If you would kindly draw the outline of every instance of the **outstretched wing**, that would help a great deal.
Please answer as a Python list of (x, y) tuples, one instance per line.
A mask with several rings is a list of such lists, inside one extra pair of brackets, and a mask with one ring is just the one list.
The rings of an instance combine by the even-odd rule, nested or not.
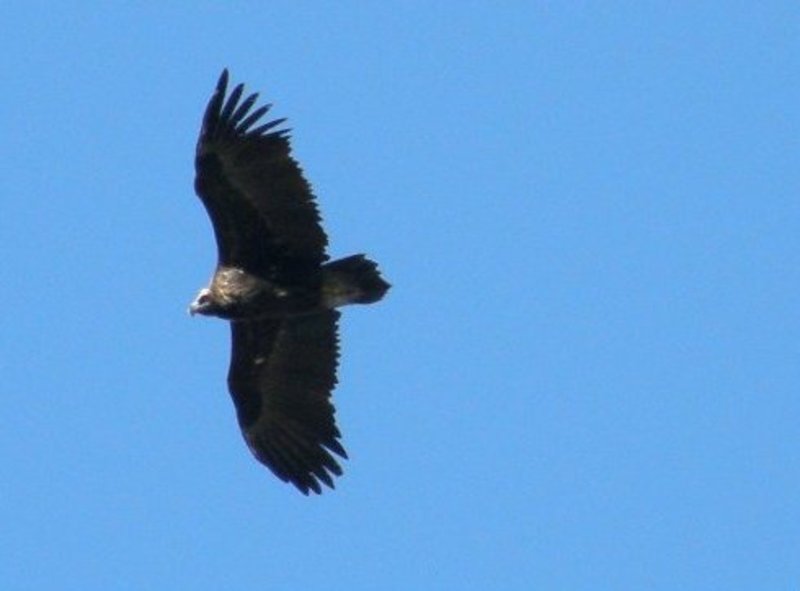
[(253, 93), (243, 100), (243, 84), (237, 85), (226, 99), (228, 72), (224, 69), (206, 109), (196, 151), (196, 168), (195, 189), (207, 210), (214, 228), (220, 264), (241, 267), (253, 273), (270, 276), (285, 268), (305, 264), (318, 265), (327, 259), (325, 252), (327, 238), (320, 224), (320, 218), (311, 189), (296, 161), (291, 157), (288, 129), (274, 129), (286, 120), (280, 119), (256, 126), (270, 106), (254, 108), (258, 95)]
[(340, 313), (332, 310), (318, 314), (276, 319), (232, 322), (232, 356), (228, 380), (243, 435), (255, 457), (281, 479), (292, 483), (306, 495), (310, 490), (321, 493), (320, 482), (334, 488), (332, 475), (341, 475), (342, 471), (332, 452), (346, 459), (346, 452), (338, 440), (340, 434), (333, 419), (335, 411), (329, 397), (335, 385), (338, 354), (337, 321)]

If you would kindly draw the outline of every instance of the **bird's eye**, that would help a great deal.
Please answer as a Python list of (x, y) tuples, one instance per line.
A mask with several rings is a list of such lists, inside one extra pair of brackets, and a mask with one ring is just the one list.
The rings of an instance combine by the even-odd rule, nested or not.
[(198, 300), (198, 304), (203, 305), (210, 303), (211, 297), (210, 299), (210, 294), (206, 293), (204, 293), (199, 296)]

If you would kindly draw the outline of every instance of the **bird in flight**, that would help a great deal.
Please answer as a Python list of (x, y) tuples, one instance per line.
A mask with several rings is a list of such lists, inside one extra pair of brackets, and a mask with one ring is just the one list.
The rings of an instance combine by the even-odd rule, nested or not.
[(369, 304), (379, 301), (390, 287), (378, 271), (377, 264), (361, 253), (331, 261), (326, 253), (327, 240), (311, 188), (291, 153), (288, 129), (280, 127), (286, 119), (261, 122), (271, 105), (256, 107), (257, 93), (244, 97), (244, 86), (240, 84), (227, 94), (229, 74), (224, 69), (206, 109), (197, 146), (195, 188), (211, 220), (217, 245), (218, 262), (209, 286), (201, 289), (189, 308), (190, 313), (222, 318), (230, 322), (232, 342), (228, 384), (244, 439), (255, 457), (281, 479), (294, 485), (305, 494), (322, 492), (321, 484), (334, 488), (333, 478), (343, 472), (335, 457), (347, 458), (335, 421), (331, 395), (337, 380), (339, 307), (349, 304)]

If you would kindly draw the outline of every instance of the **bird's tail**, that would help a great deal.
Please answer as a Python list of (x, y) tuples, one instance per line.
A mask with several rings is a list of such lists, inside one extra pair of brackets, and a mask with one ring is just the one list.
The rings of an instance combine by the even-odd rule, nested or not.
[(381, 276), (376, 263), (368, 259), (362, 253), (333, 261), (324, 266), (323, 300), (326, 307), (331, 308), (353, 303), (367, 304), (379, 301), (389, 289), (390, 285)]

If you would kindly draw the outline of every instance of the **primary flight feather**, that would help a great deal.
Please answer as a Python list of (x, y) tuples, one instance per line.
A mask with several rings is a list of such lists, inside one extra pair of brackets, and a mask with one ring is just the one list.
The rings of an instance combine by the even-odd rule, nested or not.
[(196, 151), (195, 188), (211, 219), (218, 249), (218, 262), (210, 284), (201, 290), (190, 306), (190, 313), (221, 317), (231, 322), (232, 347), (228, 384), (244, 439), (255, 457), (279, 477), (305, 493), (322, 491), (321, 483), (333, 488), (333, 477), (343, 473), (335, 455), (346, 459), (330, 398), (336, 382), (339, 306), (356, 303), (367, 304), (381, 300), (390, 285), (381, 278), (376, 263), (359, 254), (328, 262), (327, 241), (311, 189), (291, 153), (288, 131), (280, 127), (284, 119), (260, 123), (270, 106), (255, 107), (258, 94), (245, 95), (242, 83), (227, 94), (228, 72), (224, 69), (206, 109)]

